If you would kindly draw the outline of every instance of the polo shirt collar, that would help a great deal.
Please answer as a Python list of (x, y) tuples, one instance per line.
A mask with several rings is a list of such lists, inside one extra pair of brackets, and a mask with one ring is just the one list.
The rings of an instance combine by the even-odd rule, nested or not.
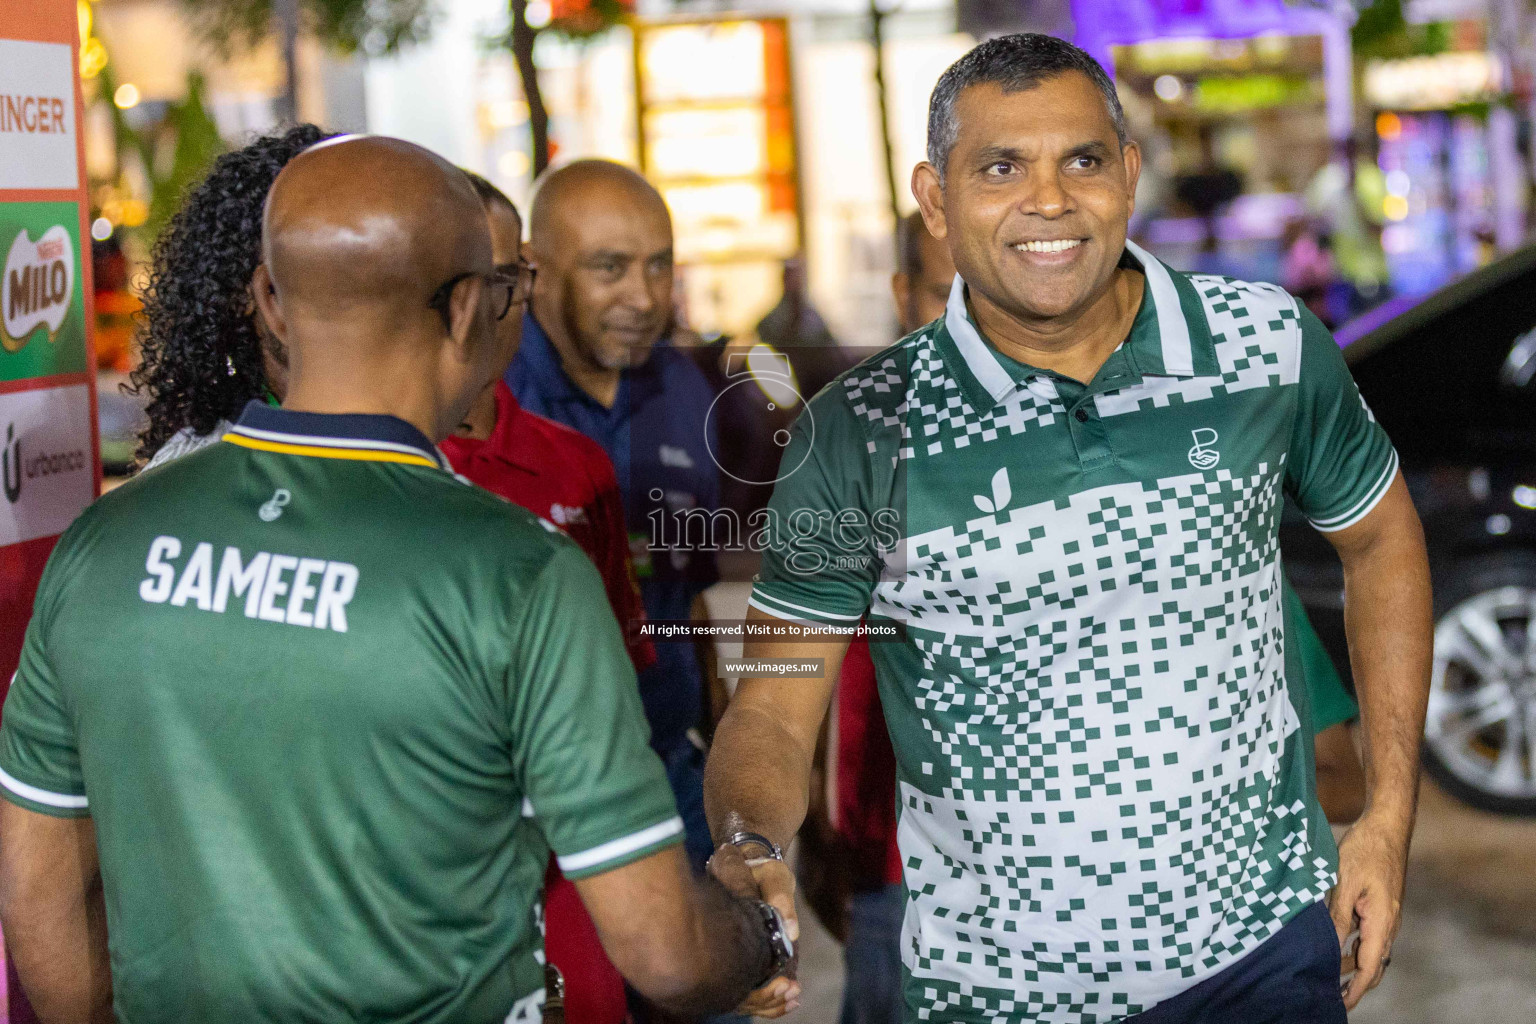
[(228, 438), (245, 447), (288, 453), (361, 460), (419, 463), (423, 460), (435, 467), (448, 470), (448, 465), (431, 441), (414, 426), (394, 416), (378, 414), (325, 414), (295, 411), (271, 406), (262, 401), (253, 400), (248, 403)]
[(495, 423), (492, 433), (481, 451), (525, 471), (536, 474), (539, 470), (539, 460), (536, 453), (540, 443), (523, 421), (524, 413), (511, 390), (504, 381), (498, 381), (495, 387)]
[[(1141, 376), (1189, 377), (1216, 373), (1218, 365), (1200, 297), (1185, 276), (1172, 274), (1166, 265), (1128, 238), (1123, 262), (1138, 264), (1146, 279), (1141, 305), (1126, 342), (1116, 351), (1128, 355), (1132, 368)], [(1025, 383), (1025, 373), (1009, 372), (1020, 364), (1001, 358), (991, 343), (984, 339), (971, 319), (966, 304), (966, 284), (957, 273), (952, 286), (944, 318), (944, 328), (966, 372), (959, 376), (975, 385), (967, 389), (975, 403), (986, 408), (1002, 402)]]
[(529, 308), (524, 314), (523, 328), (518, 358), (526, 367), (531, 377), (538, 381), (541, 391), (547, 394), (558, 390), (558, 398), (579, 397), (585, 395), (574, 384), (565, 372), (557, 350)]
[(670, 337), (664, 337), (658, 340), (645, 364), (621, 370), (619, 390), (613, 406), (605, 408), (576, 384), (565, 371), (559, 352), (533, 314), (531, 308), (526, 312), (519, 356), (531, 376), (546, 395), (559, 400), (584, 402), (611, 415), (660, 393), (664, 387), (664, 349), (670, 348)]

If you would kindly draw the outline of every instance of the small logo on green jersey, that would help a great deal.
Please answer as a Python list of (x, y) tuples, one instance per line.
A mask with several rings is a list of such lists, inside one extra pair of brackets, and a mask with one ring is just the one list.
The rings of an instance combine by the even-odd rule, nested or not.
[(1010, 502), (1012, 497), (1011, 486), (1006, 467), (997, 470), (991, 481), (991, 498), (984, 495), (973, 495), (973, 501), (980, 510), (986, 513), (993, 514), (1002, 512)]
[(1212, 447), (1220, 437), (1214, 428), (1196, 428), (1191, 431), (1194, 443), (1187, 453), (1190, 464), (1196, 468), (1203, 471), (1215, 468), (1220, 461), (1220, 453)]
[(279, 488), (274, 493), (272, 497), (259, 508), (258, 513), (260, 519), (266, 522), (274, 521), (282, 515), (283, 508), (291, 502), (291, 494), (288, 490)]

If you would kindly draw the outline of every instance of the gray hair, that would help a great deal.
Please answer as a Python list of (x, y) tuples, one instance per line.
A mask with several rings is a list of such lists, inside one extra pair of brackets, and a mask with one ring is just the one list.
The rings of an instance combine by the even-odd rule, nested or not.
[(995, 37), (976, 46), (944, 71), (931, 94), (927, 138), (927, 159), (944, 179), (948, 159), (960, 129), (954, 105), (965, 88), (997, 82), (1006, 94), (1032, 89), (1042, 81), (1075, 71), (1087, 76), (1102, 94), (1119, 142), (1123, 147), (1129, 140), (1124, 114), (1115, 86), (1102, 67), (1091, 55), (1069, 42), (1046, 34), (1022, 33)]

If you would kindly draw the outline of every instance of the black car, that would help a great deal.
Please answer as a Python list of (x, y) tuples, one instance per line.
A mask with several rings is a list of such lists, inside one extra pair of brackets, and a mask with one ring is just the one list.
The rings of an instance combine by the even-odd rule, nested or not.
[[(1393, 316), (1390, 307), (1338, 333), (1347, 360), (1364, 397), (1400, 452), (1402, 470), (1426, 530), (1434, 586), (1435, 654), (1424, 751), (1425, 767), (1443, 787), (1476, 807), (1507, 813), (1536, 816), (1536, 245), (1491, 264)], [(1281, 532), (1286, 569), (1345, 680), (1350, 679), (1342, 616), (1343, 570), (1328, 541), (1291, 512)]]

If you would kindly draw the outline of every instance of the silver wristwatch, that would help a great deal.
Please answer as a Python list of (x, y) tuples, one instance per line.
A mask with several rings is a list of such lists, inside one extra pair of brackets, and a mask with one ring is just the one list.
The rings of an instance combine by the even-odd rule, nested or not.
[(760, 846), (767, 851), (765, 858), (782, 862), (784, 858), (782, 850), (778, 845), (765, 836), (751, 831), (739, 830), (728, 835), (723, 844), (739, 847), (749, 843), (755, 845)]
[(781, 975), (793, 976), (796, 960), (796, 947), (789, 935), (786, 922), (780, 912), (766, 901), (752, 900), (752, 904), (761, 916), (769, 941), (771, 960), (769, 970), (753, 988), (760, 988)]

